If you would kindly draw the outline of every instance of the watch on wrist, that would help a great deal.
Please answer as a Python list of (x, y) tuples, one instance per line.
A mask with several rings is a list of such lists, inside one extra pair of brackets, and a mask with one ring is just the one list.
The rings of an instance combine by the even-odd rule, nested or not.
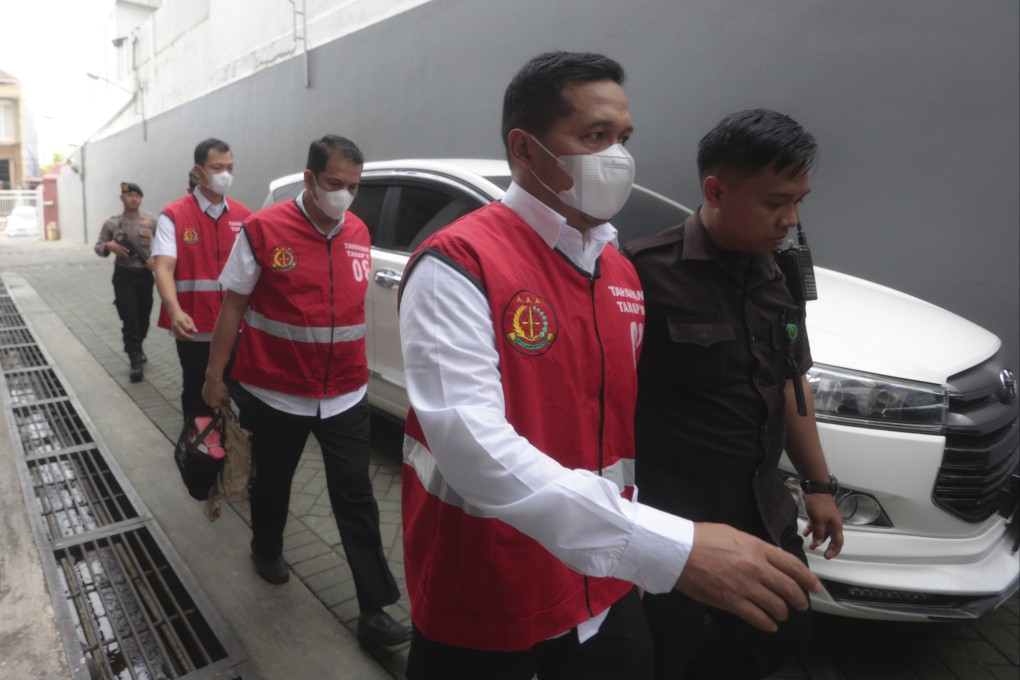
[(839, 490), (839, 482), (835, 476), (829, 475), (829, 482), (814, 482), (805, 480), (801, 480), (800, 485), (803, 492), (807, 494), (818, 493), (830, 494), (834, 496)]

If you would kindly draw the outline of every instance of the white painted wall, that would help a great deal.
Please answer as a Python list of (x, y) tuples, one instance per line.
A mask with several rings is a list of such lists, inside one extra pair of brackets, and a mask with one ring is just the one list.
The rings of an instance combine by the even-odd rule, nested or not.
[[(121, 48), (110, 47), (118, 66), (117, 78), (124, 87), (134, 90), (137, 82), (142, 92), (139, 105), (125, 111), (96, 135), (95, 140), (102, 139), (141, 122), (143, 115), (148, 119), (291, 58), (304, 58), (304, 52), (350, 34), (432, 0), (164, 0), (157, 10), (134, 31)], [(130, 70), (132, 49), (137, 63), (137, 75)], [(353, 58), (349, 68), (359, 68)], [(118, 30), (125, 26), (121, 15)]]
[(80, 174), (82, 166), (81, 157), (82, 152), (80, 148), (67, 159), (68, 167), (64, 168), (57, 178), (58, 212), (58, 224), (60, 228), (61, 240), (77, 243), (81, 243), (86, 241), (84, 218), (85, 210), (82, 178)]

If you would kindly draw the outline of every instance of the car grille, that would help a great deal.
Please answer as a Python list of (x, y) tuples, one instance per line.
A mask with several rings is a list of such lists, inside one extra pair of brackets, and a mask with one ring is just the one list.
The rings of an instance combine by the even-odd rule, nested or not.
[(1009, 365), (1008, 353), (1001, 349), (992, 359), (949, 378), (950, 410), (947, 423), (946, 448), (933, 493), (934, 503), (959, 519), (969, 522), (980, 522), (997, 513), (1008, 516), (1015, 511), (1015, 496), (1011, 491), (1011, 478), (1017, 471), (1020, 454), (1020, 425), (1015, 387), (1010, 391), (1002, 376)]

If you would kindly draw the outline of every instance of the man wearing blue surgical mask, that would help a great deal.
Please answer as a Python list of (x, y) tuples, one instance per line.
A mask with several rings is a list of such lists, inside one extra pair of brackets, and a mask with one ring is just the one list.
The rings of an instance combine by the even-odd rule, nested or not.
[(567, 680), (645, 680), (652, 675), (652, 642), (637, 591), (666, 592), (676, 589), (734, 613), (767, 631), (787, 615), (787, 603), (803, 611), (808, 605), (803, 589), (820, 590), (819, 581), (793, 556), (730, 527), (692, 522), (635, 502), (633, 418), (644, 317), (640, 282), (632, 266), (616, 251), (616, 230), (609, 222), (625, 203), (634, 177), (634, 162), (623, 146), (633, 131), (621, 65), (599, 54), (555, 52), (536, 56), (515, 75), (504, 95), (502, 135), (514, 178), (503, 200), (472, 212), (425, 241), (406, 267), (400, 303), (400, 330), (411, 409), (405, 430), (403, 502), (405, 570), (414, 628), (406, 673), (408, 680)]
[(223, 376), (242, 318), (246, 321), (230, 376), (240, 384), (241, 425), (251, 430), (256, 473), (251, 490), (252, 526), (251, 554), (258, 575), (276, 585), (289, 581), (289, 570), (282, 553), (292, 479), (310, 433), (318, 440), (323, 455), (328, 494), (360, 605), (358, 638), (362, 645), (396, 645), (410, 638), (410, 629), (396, 622), (382, 608), (397, 601), (400, 594), (382, 551), (378, 509), (369, 474), (369, 423), (364, 303), (370, 268), (370, 240), (367, 226), (348, 209), (357, 194), (364, 158), (357, 146), (346, 138), (329, 134), (311, 144), (304, 176), (305, 190), (294, 199), (267, 207), (247, 219), (219, 280), (227, 292), (214, 334), (202, 397), (210, 407), (225, 405), (229, 400)]

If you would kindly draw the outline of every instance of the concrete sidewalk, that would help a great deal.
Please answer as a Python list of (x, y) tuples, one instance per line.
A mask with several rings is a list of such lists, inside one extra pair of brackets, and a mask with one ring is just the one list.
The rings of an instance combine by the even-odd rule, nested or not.
[[(248, 512), (232, 507), (214, 525), (205, 521), (197, 504), (188, 497), (169, 456), (182, 421), (179, 410), (180, 372), (174, 344), (168, 335), (154, 328), (145, 344), (149, 359), (144, 382), (131, 385), (112, 298), (111, 262), (96, 257), (89, 246), (63, 243), (9, 243), (0, 236), (0, 276), (15, 290), (19, 307), (64, 373), (102, 438), (250, 657), (263, 679), (346, 678), (361, 680), (404, 677), (407, 647), (362, 651), (352, 635), (358, 614), (353, 586), (326, 496), (321, 457), (311, 441), (295, 477), (284, 555), (293, 570), (289, 585), (270, 587), (255, 576), (248, 558)], [(977, 622), (909, 624), (817, 617), (815, 642), (804, 656), (773, 677), (845, 680), (900, 680), (1017, 678), (1020, 664), (1020, 602), (1015, 596), (1003, 607)], [(373, 421), (373, 483), (379, 504), (386, 554), (403, 593), (404, 587), (400, 525), (400, 428), (383, 420)], [(6, 593), (5, 574), (32, 570), (13, 565), (7, 551), (13, 534), (34, 551), (31, 537), (5, 518), (0, 539), (0, 620), (12, 606), (40, 620), (48, 620), (48, 596), (18, 582), (19, 592), (27, 596), (12, 603)], [(0, 621), (0, 678), (64, 678), (52, 651), (61, 645), (46, 647), (56, 670), (35, 676), (10, 672), (7, 650), (20, 639), (9, 637)], [(12, 504), (8, 487), (0, 479), (0, 513), (22, 502), (20, 491)], [(388, 610), (403, 623), (410, 619), (406, 597)], [(6, 438), (0, 423), (0, 474), (4, 474)], [(42, 639), (47, 626), (30, 629)]]
[[(171, 457), (172, 444), (75, 334), (20, 275), (8, 271), (3, 274), (4, 282), (40, 344), (46, 347), (66, 379), (65, 385), (77, 396), (108, 452), (112, 454), (204, 592), (248, 654), (251, 668), (260, 678), (342, 678), (346, 680), (387, 679), (392, 676), (358, 644), (351, 633), (298, 578), (283, 586), (270, 586), (257, 577), (250, 565), (248, 542), (251, 536), (246, 522), (230, 507), (216, 523), (208, 523), (199, 506), (186, 495)], [(49, 632), (52, 611), (33, 596), (37, 624), (43, 619), (41, 630)], [(0, 665), (0, 677), (67, 677), (53, 668), (37, 676), (12, 673)], [(4, 531), (4, 546), (17, 539), (31, 544), (31, 533)], [(62, 649), (47, 635), (48, 650)], [(25, 611), (29, 602), (12, 603), (20, 611)], [(9, 449), (9, 437), (0, 443)], [(21, 659), (21, 654), (10, 654), (11, 659)], [(5, 493), (7, 502), (16, 497)]]

